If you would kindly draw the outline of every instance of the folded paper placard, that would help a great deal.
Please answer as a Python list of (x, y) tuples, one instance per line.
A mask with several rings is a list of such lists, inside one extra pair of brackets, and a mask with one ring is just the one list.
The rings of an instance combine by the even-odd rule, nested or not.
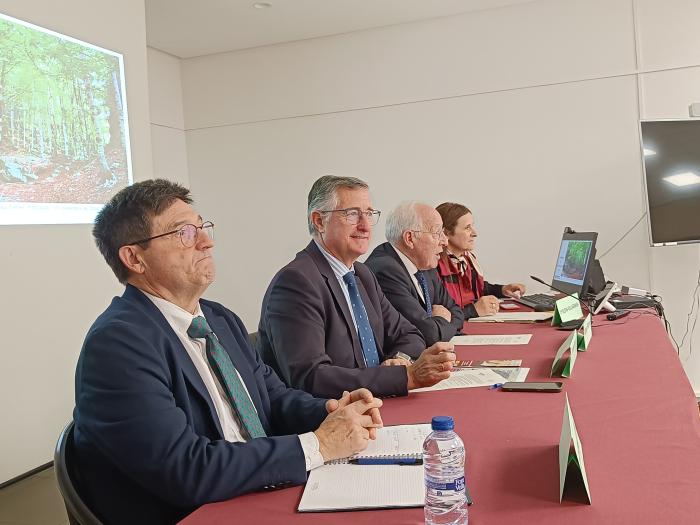
[(552, 320), (552, 326), (558, 326), (564, 323), (581, 318), (583, 314), (580, 303), (578, 299), (578, 294), (574, 294), (571, 296), (566, 296), (560, 299), (555, 302), (555, 308)]
[(567, 395), (565, 395), (565, 403), (562, 427), (559, 445), (560, 492), (560, 504), (566, 491), (568, 499), (579, 499), (589, 504), (592, 502), (585, 468), (582, 445), (577, 430)]
[(582, 351), (586, 351), (588, 349), (592, 336), (592, 317), (589, 313), (583, 323), (577, 335), (578, 346), (578, 350)]
[[(574, 330), (566, 339), (559, 348), (556, 354), (552, 364), (550, 376), (559, 375), (562, 377), (568, 377), (571, 375), (575, 362), (577, 354), (578, 338), (578, 333)], [(569, 353), (568, 358), (564, 358), (564, 354), (568, 351)]]

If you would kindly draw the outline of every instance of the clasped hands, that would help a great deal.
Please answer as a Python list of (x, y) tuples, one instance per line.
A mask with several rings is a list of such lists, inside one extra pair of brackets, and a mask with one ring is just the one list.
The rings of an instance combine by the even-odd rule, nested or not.
[[(344, 391), (340, 399), (330, 399), (325, 403), (328, 415), (315, 432), (319, 442), (319, 449), (325, 461), (348, 457), (367, 448), (370, 439), (376, 439), (377, 429), (383, 426), (379, 409), (383, 403), (381, 399), (375, 398), (367, 388), (361, 388), (350, 392)], [(401, 358), (387, 359), (381, 366), (406, 366), (408, 389), (431, 386), (449, 377), (455, 360), (454, 344), (446, 342), (438, 342), (423, 351), (418, 359), (413, 364)]]
[(329, 399), (326, 403), (326, 408), (328, 415), (315, 432), (317, 438), (319, 442), (319, 449), (325, 461), (348, 457), (357, 452), (364, 450), (368, 445), (370, 439), (376, 439), (376, 432), (383, 424), (379, 410), (383, 403), (381, 399), (375, 398), (367, 388), (361, 388), (351, 392), (345, 391), (340, 399)]

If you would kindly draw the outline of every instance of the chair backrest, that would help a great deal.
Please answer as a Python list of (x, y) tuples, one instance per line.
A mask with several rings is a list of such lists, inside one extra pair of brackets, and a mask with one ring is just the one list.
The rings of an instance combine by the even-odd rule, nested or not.
[(76, 485), (72, 468), (72, 453), (74, 430), (74, 423), (72, 420), (64, 429), (59, 437), (54, 454), (54, 467), (60, 492), (64, 500), (69, 520), (70, 525), (102, 525), (102, 523), (92, 512), (81, 498)]
[(259, 352), (258, 345), (258, 332), (254, 332), (248, 334), (249, 341), (251, 345), (252, 348), (258, 352)]

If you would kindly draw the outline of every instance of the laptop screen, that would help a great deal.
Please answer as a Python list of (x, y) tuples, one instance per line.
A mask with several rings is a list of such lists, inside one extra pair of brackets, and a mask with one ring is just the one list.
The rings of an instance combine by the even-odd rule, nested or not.
[(595, 258), (595, 244), (598, 234), (594, 232), (582, 232), (578, 233), (564, 233), (556, 263), (552, 282), (553, 286), (571, 294), (576, 293), (580, 296), (587, 286), (590, 263)]

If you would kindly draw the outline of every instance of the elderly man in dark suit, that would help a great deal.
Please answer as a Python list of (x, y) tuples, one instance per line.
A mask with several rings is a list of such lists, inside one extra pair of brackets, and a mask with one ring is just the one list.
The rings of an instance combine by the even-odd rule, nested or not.
[(365, 263), (374, 273), (386, 297), (399, 312), (418, 328), (429, 345), (439, 341), (448, 341), (461, 330), (464, 319), (462, 310), (452, 299), (444, 287), (435, 269), (446, 242), (441, 217), (435, 209), (426, 204), (415, 202), (404, 202), (392, 211), (387, 219), (386, 236), (389, 241), (376, 247)]
[(201, 505), (265, 488), (306, 482), (306, 472), (328, 460), (344, 457), (364, 449), (382, 422), (377, 408), (382, 404), (366, 390), (347, 392), (338, 400), (316, 399), (307, 393), (287, 388), (249, 345), (246, 328), (232, 311), (200, 297), (214, 279), (213, 227), (192, 208), (188, 189), (164, 180), (140, 182), (119, 192), (98, 215), (93, 232), (99, 249), (126, 290), (98, 317), (86, 336), (77, 367), (74, 454), (82, 482), (82, 496), (101, 519), (110, 524), (163, 524), (176, 522)]
[(274, 276), (263, 299), (257, 343), (264, 360), (274, 368), (288, 384), (319, 396), (338, 396), (345, 390), (367, 387), (377, 396), (407, 395), (409, 389), (432, 385), (449, 376), (455, 356), (451, 343), (439, 343), (428, 348), (418, 330), (396, 311), (386, 299), (373, 273), (356, 259), (367, 252), (372, 228), (381, 213), (373, 208), (367, 184), (357, 178), (325, 176), (313, 183), (308, 200), (308, 225), (313, 241)]

